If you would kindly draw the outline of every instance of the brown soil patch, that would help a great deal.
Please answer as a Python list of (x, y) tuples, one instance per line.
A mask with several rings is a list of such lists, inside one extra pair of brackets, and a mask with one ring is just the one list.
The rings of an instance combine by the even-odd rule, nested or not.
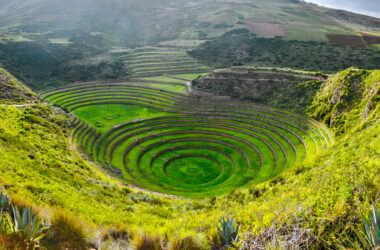
[(332, 43), (342, 44), (348, 46), (353, 46), (359, 48), (366, 48), (367, 46), (362, 37), (360, 36), (342, 35), (340, 35), (326, 34), (327, 39)]
[(245, 21), (246, 25), (245, 25), (247, 29), (251, 32), (255, 34), (259, 37), (269, 38), (273, 38), (277, 36), (285, 37), (286, 36), (284, 31), (282, 30), (281, 29), (278, 24), (266, 23), (256, 23), (252, 22), (252, 23)]
[(380, 36), (364, 33), (359, 33), (362, 34), (363, 38), (366, 42), (369, 45), (376, 44), (380, 44)]

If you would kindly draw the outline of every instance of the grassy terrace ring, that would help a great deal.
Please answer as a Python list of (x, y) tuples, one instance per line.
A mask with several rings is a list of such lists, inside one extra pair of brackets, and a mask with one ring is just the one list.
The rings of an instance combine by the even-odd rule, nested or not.
[(222, 101), (208, 97), (188, 95), (184, 92), (169, 91), (164, 84), (157, 88), (145, 81), (134, 83), (85, 83), (68, 86), (42, 93), (41, 97), (47, 101), (75, 114), (73, 136), (73, 140), (80, 145), (98, 162), (118, 173), (128, 182), (149, 190), (192, 198), (203, 198), (221, 194), (240, 187), (246, 187), (272, 178), (281, 172), (328, 148), (332, 143), (328, 131), (320, 124), (301, 115), (264, 106), (244, 103)]
[(157, 76), (165, 74), (184, 74), (191, 73), (206, 72), (210, 70), (207, 66), (201, 65), (198, 61), (191, 57), (187, 54), (186, 50), (171, 48), (149, 47), (145, 47), (136, 49), (132, 52), (119, 54), (120, 59), (124, 61), (126, 65), (128, 65), (132, 73), (134, 73), (135, 77), (142, 77)]

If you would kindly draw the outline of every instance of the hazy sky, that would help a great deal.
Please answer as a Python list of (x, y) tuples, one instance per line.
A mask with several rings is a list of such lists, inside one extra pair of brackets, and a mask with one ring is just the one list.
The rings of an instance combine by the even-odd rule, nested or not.
[(329, 7), (346, 10), (357, 13), (374, 16), (380, 18), (380, 0), (306, 0), (309, 2), (317, 3), (317, 4)]

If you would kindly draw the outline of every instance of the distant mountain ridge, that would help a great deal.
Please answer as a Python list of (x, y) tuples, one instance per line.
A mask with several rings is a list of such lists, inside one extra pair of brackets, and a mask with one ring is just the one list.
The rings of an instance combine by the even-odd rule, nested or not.
[(344, 11), (327, 8), (292, 0), (247, 1), (241, 0), (233, 1), (217, 0), (177, 1), (161, 0), (151, 1), (145, 0), (137, 1), (101, 0), (91, 1), (87, 0), (81, 1), (34, 0), (20, 1), (0, 0), (0, 30), (7, 26), (9, 35), (18, 34), (32, 40), (40, 40), (56, 38), (64, 38), (73, 39), (86, 36), (101, 38), (110, 46), (119, 45), (142, 45), (148, 43), (172, 40), (205, 40), (218, 36), (233, 29), (246, 28), (259, 37), (270, 37), (281, 36), (289, 39), (319, 41), (329, 41), (325, 34), (350, 35), (360, 36), (360, 32), (366, 32), (380, 34), (380, 19)]
[[(129, 65), (124, 65), (120, 60), (118, 51), (125, 51), (144, 46), (160, 46), (191, 50), (209, 41), (214, 41), (226, 34), (239, 30), (247, 30), (251, 36), (264, 40), (264, 44), (272, 42), (268, 39), (276, 39), (283, 45), (288, 41), (300, 43), (304, 42), (336, 43), (368, 50), (364, 51), (354, 48), (356, 54), (366, 55), (380, 50), (380, 19), (327, 8), (294, 0), (270, 0), (266, 1), (252, 0), (238, 0), (234, 1), (220, 0), (197, 0), (193, 1), (177, 0), (142, 0), (138, 1), (126, 0), (85, 0), (81, 1), (71, 0), (66, 1), (50, 0), (0, 0), (0, 65), (34, 89), (42, 89), (48, 86), (57, 86), (77, 81), (89, 81), (101, 79), (124, 79), (130, 77)], [(306, 63), (298, 61), (297, 69), (336, 71), (352, 66), (367, 68), (366, 64), (343, 60), (343, 65), (323, 67), (310, 67)], [(277, 47), (275, 52), (270, 52), (270, 59), (262, 58), (257, 62), (262, 66), (296, 67), (292, 65), (272, 64), (274, 56), (281, 47)], [(243, 40), (238, 42), (239, 50), (243, 52), (232, 65), (242, 65), (241, 59), (249, 58), (253, 55), (246, 54), (247, 48)], [(334, 60), (326, 59), (330, 53), (318, 55), (319, 60), (306, 60), (321, 64), (335, 64)], [(297, 61), (292, 59), (290, 50), (283, 54), (291, 62)], [(301, 44), (299, 51), (308, 50), (317, 53)], [(223, 56), (214, 61), (220, 62)], [(229, 64), (231, 58), (226, 58)], [(208, 56), (205, 54), (198, 57)]]

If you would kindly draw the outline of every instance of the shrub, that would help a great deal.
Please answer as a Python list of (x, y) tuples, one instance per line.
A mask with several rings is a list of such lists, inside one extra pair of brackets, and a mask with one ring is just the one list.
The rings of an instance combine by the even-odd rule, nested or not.
[(368, 219), (367, 220), (366, 216), (362, 215), (363, 225), (365, 225), (360, 228), (360, 232), (356, 234), (360, 240), (362, 244), (366, 249), (370, 249), (372, 248), (377, 249), (380, 245), (380, 215), (377, 210), (375, 204), (373, 204), (372, 210), (373, 211), (369, 213)]
[(0, 193), (0, 210), (1, 212), (5, 212), (9, 211), (9, 207), (10, 203), (9, 198), (1, 192)]
[(180, 238), (176, 237), (172, 238), (170, 246), (170, 250), (199, 250), (201, 249), (201, 245), (198, 240), (195, 239), (190, 236), (188, 236), (184, 238)]
[(234, 222), (234, 218), (230, 218), (226, 217), (228, 218), (223, 218), (219, 220), (220, 226), (218, 226), (218, 231), (222, 244), (222, 245), (229, 246), (234, 246), (234, 244), (238, 241), (240, 225), (238, 225), (235, 230)]
[(86, 249), (88, 245), (89, 239), (89, 234), (88, 230), (83, 223), (66, 212), (62, 210), (55, 210), (51, 219), (51, 239), (60, 243), (64, 248), (77, 249)]
[(34, 249), (39, 247), (39, 241), (46, 236), (46, 231), (49, 227), (45, 224), (43, 220), (36, 215), (33, 215), (33, 211), (31, 207), (30, 208), (24, 207), (21, 214), (16, 206), (12, 206), (12, 216), (7, 216), (8, 225), (11, 232), (11, 237), (13, 241), (18, 243), (27, 249)]
[(162, 239), (158, 236), (151, 236), (145, 233), (138, 235), (134, 240), (134, 246), (136, 250), (162, 250), (164, 249)]

